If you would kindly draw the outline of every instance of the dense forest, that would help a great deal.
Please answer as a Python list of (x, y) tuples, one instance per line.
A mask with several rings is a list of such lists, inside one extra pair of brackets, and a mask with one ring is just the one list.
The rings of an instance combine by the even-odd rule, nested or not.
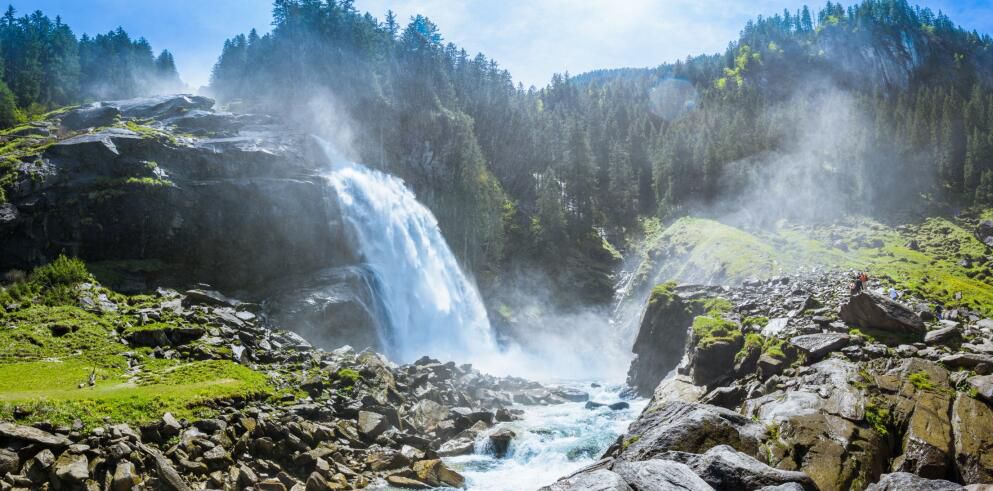
[[(816, 14), (806, 8), (750, 21), (723, 54), (700, 56), (650, 69), (607, 70), (578, 76), (556, 75), (545, 88), (515, 86), (509, 73), (483, 54), (473, 56), (443, 38), (437, 25), (419, 15), (402, 27), (391, 11), (383, 21), (356, 10), (349, 0), (276, 0), (272, 33), (240, 35), (227, 41), (212, 74), (211, 89), (216, 98), (294, 115), (305, 114), (315, 94), (333, 94), (335, 110), (348, 115), (355, 131), (354, 156), (405, 178), (436, 213), (454, 249), (478, 272), (505, 269), (511, 259), (559, 264), (575, 253), (593, 255), (601, 237), (620, 238), (637, 230), (639, 216), (673, 217), (688, 210), (716, 206), (749, 182), (744, 168), (776, 164), (789, 168), (804, 165), (807, 180), (830, 183), (841, 204), (879, 215), (911, 210), (911, 204), (958, 206), (993, 203), (993, 91), (993, 41), (987, 36), (957, 28), (946, 16), (896, 0), (868, 0), (847, 8), (830, 2)], [(808, 122), (836, 110), (840, 93), (847, 111), (813, 129)]]
[(11, 5), (0, 19), (0, 127), (7, 127), (53, 108), (88, 100), (129, 98), (142, 95), (181, 90), (184, 86), (179, 77), (172, 54), (165, 49), (156, 57), (150, 45), (144, 38), (134, 40), (122, 28), (92, 37), (85, 35), (77, 39), (71, 28), (58, 17), (53, 20), (39, 11), (19, 17)]

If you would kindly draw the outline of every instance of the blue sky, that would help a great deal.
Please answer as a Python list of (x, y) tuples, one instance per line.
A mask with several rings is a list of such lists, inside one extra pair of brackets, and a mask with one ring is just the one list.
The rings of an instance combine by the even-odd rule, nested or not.
[[(808, 2), (796, 0), (557, 0), (355, 0), (356, 7), (381, 19), (390, 8), (403, 19), (420, 12), (439, 24), (444, 37), (473, 53), (482, 51), (510, 70), (516, 81), (543, 86), (555, 72), (579, 73), (597, 68), (653, 66), (689, 55), (722, 51), (750, 18), (798, 8), (806, 2), (820, 7), (824, 1)], [(194, 88), (207, 83), (209, 72), (225, 39), (254, 27), (265, 33), (270, 27), (271, 0), (8, 0), (21, 14), (40, 9), (50, 16), (61, 15), (77, 34), (105, 32), (122, 25), (130, 34), (147, 38), (157, 51), (166, 48), (173, 51), (182, 77)], [(946, 12), (957, 24), (986, 33), (993, 33), (993, 3), (989, 0), (923, 0), (916, 3)]]

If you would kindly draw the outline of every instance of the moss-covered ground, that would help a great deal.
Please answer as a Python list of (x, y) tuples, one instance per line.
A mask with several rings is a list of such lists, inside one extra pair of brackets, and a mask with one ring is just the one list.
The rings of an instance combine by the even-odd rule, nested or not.
[(782, 223), (774, 230), (748, 231), (710, 219), (698, 218), (682, 218), (651, 238), (662, 263), (654, 266), (658, 278), (677, 278), (683, 281), (739, 282), (749, 278), (764, 278), (813, 270), (863, 270), (886, 285), (942, 303), (947, 307), (966, 307), (993, 316), (993, 263), (985, 245), (973, 236), (971, 222), (942, 218), (930, 218), (920, 223), (894, 227), (863, 218), (855, 218), (829, 226), (798, 226)]
[[(37, 269), (27, 277), (8, 284), (0, 292), (0, 419), (29, 422), (43, 420), (58, 424), (70, 424), (79, 419), (85, 426), (101, 425), (106, 420), (136, 424), (157, 419), (167, 410), (178, 417), (206, 416), (212, 413), (215, 402), (223, 399), (264, 397), (274, 392), (265, 375), (229, 360), (157, 359), (150, 348), (133, 348), (123, 343), (122, 336), (138, 325), (138, 309), (156, 303), (156, 298), (145, 296), (125, 297), (98, 286), (80, 261), (61, 258), (50, 264)], [(81, 294), (103, 294), (118, 305), (117, 311), (90, 312), (81, 308), (78, 299)], [(190, 320), (164, 314), (161, 322), (151, 326), (165, 327), (186, 325)]]

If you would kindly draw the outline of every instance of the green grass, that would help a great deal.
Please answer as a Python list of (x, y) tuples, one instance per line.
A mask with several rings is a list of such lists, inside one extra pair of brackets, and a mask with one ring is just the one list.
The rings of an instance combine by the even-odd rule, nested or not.
[(775, 338), (768, 338), (763, 347), (763, 354), (779, 360), (786, 360), (786, 355), (783, 349), (786, 340)]
[[(675, 259), (661, 266), (660, 276), (690, 280), (715, 278), (724, 283), (752, 277), (763, 278), (814, 266), (837, 270), (866, 270), (873, 279), (884, 279), (883, 283), (953, 307), (965, 307), (993, 316), (993, 264), (985, 261), (985, 245), (978, 241), (965, 226), (945, 218), (932, 218), (899, 230), (865, 218), (853, 217), (837, 225), (812, 227), (781, 223), (777, 229), (763, 232), (747, 231), (709, 219), (685, 218), (676, 221), (663, 232), (652, 237), (655, 250)], [(849, 246), (846, 251), (832, 245), (837, 239)], [(917, 241), (920, 250), (912, 250), (906, 246), (912, 240)], [(972, 259), (970, 267), (958, 264), (964, 258)]]
[(737, 363), (746, 358), (754, 351), (761, 351), (765, 342), (764, 337), (757, 333), (749, 333), (744, 335), (744, 342), (742, 347), (735, 356), (735, 362)]
[(717, 317), (703, 315), (694, 318), (692, 326), (693, 333), (698, 341), (697, 346), (704, 348), (711, 345), (722, 342), (735, 342), (741, 338), (742, 334), (736, 323)]
[(889, 409), (883, 407), (876, 401), (871, 401), (865, 405), (865, 419), (874, 430), (882, 436), (889, 435), (889, 427), (891, 423), (891, 415)]
[[(265, 397), (275, 393), (266, 375), (227, 360), (188, 361), (152, 358), (149, 348), (133, 348), (120, 342), (120, 334), (136, 329), (179, 327), (192, 322), (164, 314), (162, 322), (138, 327), (137, 310), (159, 302), (151, 296), (126, 297), (94, 285), (90, 293), (104, 293), (119, 305), (119, 310), (99, 315), (85, 311), (75, 304), (80, 282), (93, 280), (83, 263), (77, 259), (60, 258), (40, 268), (2, 291), (9, 301), (15, 297), (23, 304), (12, 311), (0, 310), (0, 420), (15, 420), (15, 414), (22, 415), (21, 422), (48, 421), (57, 424), (68, 424), (79, 418), (87, 427), (102, 425), (105, 417), (114, 422), (138, 424), (159, 418), (166, 410), (180, 417), (198, 417), (214, 414), (214, 402), (222, 399)], [(52, 297), (50, 292), (66, 288), (71, 292), (64, 304), (46, 305), (42, 300)], [(341, 376), (354, 381), (360, 374), (346, 369), (339, 372)], [(128, 355), (139, 370), (129, 373)], [(88, 385), (91, 373), (95, 374), (94, 386)]]
[(768, 317), (762, 316), (751, 316), (745, 317), (742, 321), (742, 327), (752, 327), (761, 329), (763, 327), (768, 324), (769, 320)]
[(917, 390), (934, 390), (935, 386), (931, 380), (928, 373), (923, 371), (920, 371), (909, 375), (908, 379)]

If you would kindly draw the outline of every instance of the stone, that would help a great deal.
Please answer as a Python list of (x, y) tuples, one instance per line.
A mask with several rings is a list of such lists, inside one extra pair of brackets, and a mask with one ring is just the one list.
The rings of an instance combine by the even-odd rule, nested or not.
[(817, 334), (809, 334), (790, 338), (789, 342), (806, 355), (807, 362), (814, 362), (818, 361), (830, 353), (841, 349), (849, 343), (850, 337), (848, 334), (840, 333), (821, 333)]
[(924, 342), (930, 345), (947, 345), (952, 346), (961, 344), (962, 336), (960, 329), (956, 326), (946, 327), (930, 331), (925, 335)]
[(769, 320), (765, 326), (760, 331), (763, 337), (778, 337), (785, 332), (788, 325), (789, 319), (787, 318), (774, 318)]
[(552, 391), (552, 394), (568, 401), (573, 402), (585, 402), (589, 400), (589, 395), (587, 392), (577, 389), (565, 387), (560, 387)]
[(848, 324), (862, 328), (886, 331), (896, 335), (905, 335), (909, 337), (923, 338), (926, 328), (920, 317), (907, 307), (886, 297), (871, 293), (864, 292), (849, 298), (840, 308), (839, 317)]
[[(434, 486), (400, 474), (394, 474), (387, 476), (386, 481), (392, 486), (407, 489), (430, 489)], [(311, 486), (311, 482), (316, 474), (316, 471), (308, 482), (307, 491), (322, 491), (330, 489), (322, 477), (318, 476), (325, 483), (323, 487)]]
[(93, 128), (106, 126), (110, 126), (121, 113), (117, 108), (99, 103), (93, 103), (68, 112), (62, 118), (60, 123), (63, 128), (72, 131), (80, 130), (86, 128)]
[(612, 469), (631, 486), (639, 491), (670, 491), (674, 490), (689, 491), (710, 491), (714, 489), (696, 474), (686, 465), (681, 463), (663, 460), (652, 459), (638, 462), (628, 462), (624, 461), (616, 463)]
[(67, 447), (71, 442), (64, 436), (52, 434), (36, 428), (28, 426), (24, 426), (6, 422), (0, 422), (0, 438), (3, 438), (38, 444), (44, 447), (49, 447), (58, 448)]
[(502, 428), (489, 435), (488, 439), (492, 450), (495, 457), (502, 458), (507, 455), (511, 442), (517, 435), (511, 430), (506, 428)]
[(786, 362), (779, 358), (764, 354), (759, 357), (756, 365), (759, 378), (764, 381), (771, 377), (782, 373), (786, 366)]
[(757, 454), (760, 436), (765, 435), (765, 427), (734, 411), (710, 405), (671, 401), (647, 409), (638, 420), (632, 423), (624, 437), (624, 444), (617, 456), (620, 460), (635, 461), (647, 460), (668, 451), (678, 451), (701, 454), (714, 445), (725, 444), (748, 454)]
[(661, 380), (680, 363), (682, 359), (694, 313), (688, 302), (684, 301), (673, 289), (660, 286), (653, 291), (647, 308), (641, 318), (639, 330), (632, 349), (636, 356), (630, 366), (627, 377), (627, 385), (635, 389), (636, 393), (643, 397), (649, 397)]
[(437, 450), (437, 454), (442, 457), (448, 457), (472, 454), (474, 452), (475, 442), (473, 438), (465, 437), (457, 437), (442, 444)]
[(385, 431), (391, 426), (385, 416), (381, 414), (369, 411), (359, 411), (358, 418), (358, 430), (360, 435), (369, 440), (373, 440)]
[(717, 445), (701, 455), (681, 452), (669, 452), (661, 456), (662, 459), (684, 463), (696, 474), (716, 489), (756, 489), (767, 486), (776, 486), (788, 483), (796, 483), (801, 485), (803, 489), (814, 490), (816, 486), (811, 478), (802, 472), (784, 470), (773, 468), (744, 453), (738, 451), (726, 445)]
[(866, 491), (955, 491), (963, 489), (961, 485), (942, 479), (929, 479), (906, 472), (896, 472), (882, 475), (878, 481), (869, 485)]
[[(948, 416), (951, 406), (950, 397), (943, 392), (919, 390), (913, 394), (914, 408), (904, 436), (902, 453), (893, 463), (893, 470), (913, 473), (925, 478), (933, 479), (942, 478), (948, 475), (951, 467), (951, 457), (953, 452), (952, 429)], [(938, 386), (947, 387), (943, 382)]]
[(374, 471), (391, 470), (407, 466), (411, 460), (399, 451), (387, 448), (378, 448), (368, 452), (366, 456), (366, 464)]
[(61, 481), (73, 485), (79, 485), (89, 478), (89, 461), (85, 454), (75, 454), (68, 452), (64, 452), (55, 462), (53, 467), (54, 475)]
[(114, 491), (130, 491), (133, 487), (138, 485), (140, 481), (137, 471), (133, 463), (127, 460), (123, 460), (118, 462), (113, 474), (112, 483), (112, 487)]
[(951, 369), (962, 368), (972, 370), (981, 375), (993, 374), (993, 356), (974, 353), (956, 353), (941, 357), (939, 361), (943, 364)]
[(979, 223), (974, 231), (974, 234), (977, 239), (988, 247), (993, 247), (993, 221), (989, 220), (984, 220)]
[(8, 473), (13, 474), (17, 474), (21, 463), (18, 454), (9, 450), (4, 448), (0, 448), (0, 476), (5, 475)]
[(743, 339), (740, 335), (734, 338), (706, 343), (698, 343), (689, 354), (689, 374), (694, 385), (709, 386), (727, 378), (732, 374), (735, 355), (740, 351), (743, 344)]
[(606, 469), (598, 469), (590, 471), (581, 472), (560, 480), (550, 485), (540, 488), (540, 491), (633, 491), (631, 487), (625, 482), (623, 478), (614, 472)]
[(418, 461), (413, 464), (412, 468), (417, 476), (417, 480), (433, 486), (441, 486), (443, 485), (458, 488), (464, 487), (465, 481), (463, 476), (447, 467), (440, 459)]
[(170, 437), (178, 434), (182, 430), (182, 426), (171, 413), (167, 412), (162, 416), (160, 431), (163, 436)]
[(969, 377), (966, 382), (975, 392), (977, 396), (988, 404), (993, 404), (993, 375), (985, 375), (983, 376), (977, 376)]
[(610, 404), (607, 406), (610, 410), (614, 411), (628, 409), (630, 408), (630, 404), (626, 402), (622, 401)]
[(983, 484), (993, 482), (993, 410), (987, 405), (962, 393), (958, 393), (952, 408), (952, 424), (955, 447), (955, 463), (958, 473), (965, 484)]

